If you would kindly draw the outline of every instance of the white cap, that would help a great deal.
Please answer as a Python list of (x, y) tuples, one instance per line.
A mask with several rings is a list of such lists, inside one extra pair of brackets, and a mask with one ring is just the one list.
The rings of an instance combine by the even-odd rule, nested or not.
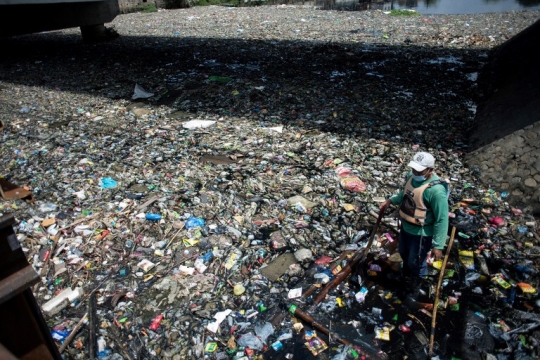
[(409, 163), (408, 166), (419, 172), (423, 171), (427, 168), (433, 168), (434, 166), (435, 161), (434, 157), (430, 154), (426, 152), (419, 152), (414, 155), (412, 159)]

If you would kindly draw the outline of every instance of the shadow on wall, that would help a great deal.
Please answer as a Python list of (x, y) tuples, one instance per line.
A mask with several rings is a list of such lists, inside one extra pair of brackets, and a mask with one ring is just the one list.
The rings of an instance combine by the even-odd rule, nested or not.
[(479, 86), (484, 90), (485, 96), (479, 105), (475, 121), (475, 127), (470, 140), (470, 145), (473, 150), (479, 148), (536, 122), (540, 120), (540, 59), (540, 53), (537, 48), (540, 43), (540, 20), (496, 49), (491, 53), (489, 65), (485, 69), (479, 80)]
[(472, 151), (466, 158), (467, 163), (480, 171), (480, 179), (487, 185), (509, 193), (508, 201), (513, 204), (531, 207), (531, 211), (538, 216), (540, 212), (540, 67), (540, 53), (537, 48), (540, 41), (540, 20), (496, 49), (491, 53), (490, 60), (481, 77), (479, 83), (485, 94), (479, 105), (469, 144)]

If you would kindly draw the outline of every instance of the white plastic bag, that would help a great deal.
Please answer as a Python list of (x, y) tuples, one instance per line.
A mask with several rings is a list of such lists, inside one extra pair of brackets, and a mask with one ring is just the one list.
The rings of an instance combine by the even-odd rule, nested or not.
[(154, 93), (147, 92), (147, 91), (140, 86), (141, 85), (136, 84), (134, 89), (134, 93), (132, 97), (132, 100), (141, 99), (139, 98), (145, 99), (154, 96)]
[(192, 121), (185, 122), (183, 125), (184, 128), (191, 129), (203, 128), (207, 128), (215, 124), (216, 122), (217, 121), (205, 120), (190, 120)]

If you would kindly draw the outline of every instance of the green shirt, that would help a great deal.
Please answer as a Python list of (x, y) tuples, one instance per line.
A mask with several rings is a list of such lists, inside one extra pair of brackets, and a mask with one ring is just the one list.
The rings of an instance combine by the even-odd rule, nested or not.
[[(434, 248), (442, 250), (445, 245), (448, 232), (449, 218), (448, 196), (449, 192), (447, 185), (444, 181), (443, 183), (426, 188), (423, 194), (424, 205), (428, 208), (425, 223), (423, 227), (412, 224), (406, 221), (402, 221), (402, 227), (405, 232), (415, 235), (433, 236), (432, 244)], [(434, 174), (431, 178), (419, 183), (413, 179), (411, 183), (414, 188), (417, 188), (432, 181), (439, 180), (438, 176)], [(400, 205), (403, 198), (404, 190), (401, 190), (399, 193), (391, 197), (390, 200), (393, 205)], [(406, 182), (412, 174), (411, 171), (406, 177)]]

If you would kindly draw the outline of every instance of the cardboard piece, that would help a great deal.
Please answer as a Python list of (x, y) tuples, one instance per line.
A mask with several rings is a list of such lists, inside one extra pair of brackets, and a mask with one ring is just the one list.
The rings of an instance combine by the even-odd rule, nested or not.
[(4, 179), (0, 179), (0, 197), (7, 201), (11, 200), (24, 199), (30, 202), (34, 201), (31, 191), (25, 189), (11, 183)]

